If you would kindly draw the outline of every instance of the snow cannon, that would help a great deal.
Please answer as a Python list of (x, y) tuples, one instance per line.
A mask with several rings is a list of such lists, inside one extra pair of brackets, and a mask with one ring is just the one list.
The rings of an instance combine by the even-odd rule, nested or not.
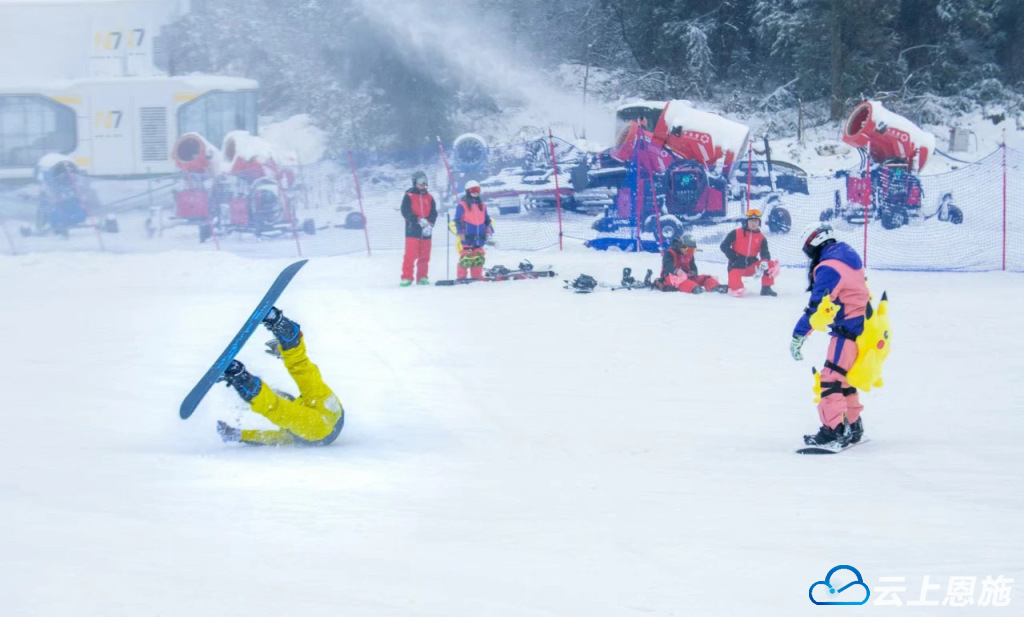
[(727, 177), (734, 163), (744, 155), (747, 149), (750, 131), (749, 127), (711, 112), (694, 109), (689, 101), (677, 100), (667, 102), (654, 130), (652, 138), (655, 143), (671, 151), (680, 157), (698, 162), (709, 168), (715, 167), (721, 159), (722, 175)]
[(456, 172), (463, 173), (482, 171), (487, 165), (489, 150), (486, 140), (479, 135), (472, 133), (465, 133), (455, 139), (452, 149), (452, 164)]
[(906, 118), (887, 109), (878, 101), (866, 101), (857, 105), (851, 113), (844, 126), (842, 138), (845, 143), (858, 148), (866, 149), (873, 162), (882, 163), (896, 158), (908, 163), (910, 172), (919, 172), (924, 168), (932, 151), (935, 147), (935, 137)]
[(48, 191), (55, 193), (74, 192), (75, 179), (82, 173), (76, 164), (67, 156), (52, 153), (43, 156), (37, 163), (35, 169), (35, 179)]
[(177, 165), (182, 171), (215, 175), (216, 171), (215, 166), (216, 148), (197, 133), (191, 132), (180, 136), (172, 147), (171, 155)]
[(275, 177), (277, 173), (277, 165), (274, 159), (273, 150), (268, 142), (245, 131), (238, 130), (229, 132), (225, 137), (222, 150), (227, 172), (251, 183), (257, 179), (267, 176)]

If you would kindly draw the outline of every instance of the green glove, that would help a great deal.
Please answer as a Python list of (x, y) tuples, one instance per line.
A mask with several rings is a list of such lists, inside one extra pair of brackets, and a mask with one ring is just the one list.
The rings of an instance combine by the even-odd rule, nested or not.
[(803, 344), (807, 337), (805, 336), (794, 336), (790, 345), (790, 353), (794, 360), (801, 361), (803, 357), (801, 350)]

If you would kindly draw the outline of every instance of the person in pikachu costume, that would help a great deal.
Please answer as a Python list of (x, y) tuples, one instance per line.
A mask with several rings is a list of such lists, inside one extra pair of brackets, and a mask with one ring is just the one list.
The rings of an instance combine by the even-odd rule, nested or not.
[(802, 235), (804, 253), (811, 259), (808, 272), (810, 297), (807, 307), (794, 328), (790, 349), (792, 357), (798, 361), (803, 359), (801, 347), (812, 330), (828, 331), (831, 338), (824, 367), (820, 373), (815, 372), (818, 411), (821, 427), (816, 435), (804, 435), (805, 444), (812, 446), (836, 444), (841, 447), (861, 441), (864, 432), (858, 391), (882, 386), (881, 372), (882, 364), (889, 353), (890, 339), (887, 296), (883, 294), (877, 311), (872, 309), (862, 259), (850, 245), (836, 240), (832, 226), (826, 223), (811, 225)]

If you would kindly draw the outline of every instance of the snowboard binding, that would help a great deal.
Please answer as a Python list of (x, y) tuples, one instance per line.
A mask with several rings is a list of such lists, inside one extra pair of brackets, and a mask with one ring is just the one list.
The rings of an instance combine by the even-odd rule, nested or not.
[(593, 277), (585, 274), (581, 274), (575, 279), (571, 281), (566, 281), (566, 288), (571, 289), (577, 293), (588, 293), (593, 291), (598, 285), (597, 280)]

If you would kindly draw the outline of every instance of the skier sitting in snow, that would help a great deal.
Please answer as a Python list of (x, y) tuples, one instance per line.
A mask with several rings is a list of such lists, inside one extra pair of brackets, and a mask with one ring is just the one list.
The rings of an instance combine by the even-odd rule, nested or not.
[(807, 445), (820, 445), (838, 442), (840, 446), (861, 441), (863, 426), (860, 416), (863, 408), (859, 401), (857, 390), (848, 383), (847, 374), (857, 358), (858, 350), (855, 340), (863, 331), (869, 295), (861, 259), (854, 249), (846, 243), (836, 241), (832, 227), (825, 222), (808, 227), (803, 236), (803, 251), (811, 259), (808, 272), (810, 297), (808, 305), (795, 327), (790, 348), (794, 360), (802, 360), (801, 346), (812, 331), (811, 316), (815, 314), (826, 295), (838, 308), (831, 326), (831, 336), (826, 361), (820, 375), (821, 398), (818, 404), (818, 412), (822, 425), (817, 435), (805, 435), (804, 440)]
[(300, 326), (284, 316), (280, 309), (273, 307), (262, 323), (275, 335), (277, 349), (290, 375), (299, 387), (300, 396), (296, 399), (277, 393), (255, 376), (249, 373), (241, 362), (233, 360), (221, 379), (234, 388), (256, 413), (265, 416), (281, 430), (262, 430), (240, 429), (218, 421), (218, 432), (225, 442), (239, 442), (255, 445), (329, 445), (337, 439), (344, 425), (344, 409), (332, 391), (323, 381), (318, 367), (309, 360)]
[(462, 247), (457, 268), (457, 278), (464, 279), (470, 276), (475, 279), (482, 279), (485, 260), (484, 245), (489, 235), (493, 233), (492, 222), (487, 212), (486, 206), (480, 197), (481, 187), (477, 181), (468, 181), (465, 187), (465, 193), (457, 208), (455, 218), (456, 231), (460, 237)]
[(747, 210), (745, 225), (731, 231), (719, 246), (728, 260), (728, 291), (731, 296), (742, 297), (746, 291), (741, 278), (760, 275), (762, 284), (760, 296), (778, 296), (772, 287), (779, 270), (779, 262), (771, 259), (767, 241), (760, 229), (761, 223), (761, 212), (757, 209)]
[(695, 240), (689, 235), (684, 235), (674, 239), (663, 255), (661, 276), (654, 283), (655, 287), (663, 291), (680, 291), (688, 293), (698, 294), (708, 291), (724, 293), (728, 290), (727, 286), (719, 284), (718, 280), (709, 275), (699, 275), (693, 254), (697, 251)]

